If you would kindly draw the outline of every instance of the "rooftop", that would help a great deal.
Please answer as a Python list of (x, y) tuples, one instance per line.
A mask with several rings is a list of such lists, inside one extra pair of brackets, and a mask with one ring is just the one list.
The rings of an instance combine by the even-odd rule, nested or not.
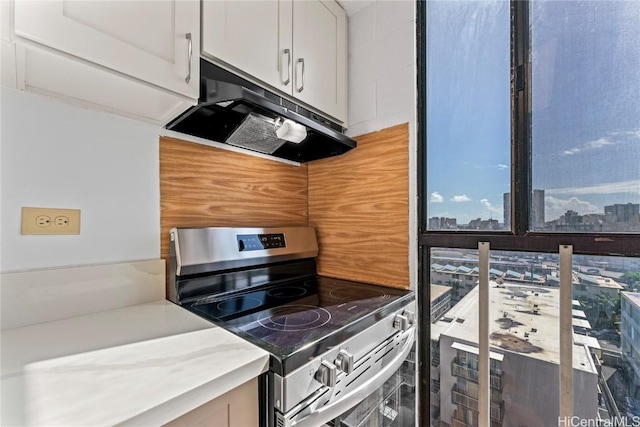
[(451, 291), (451, 287), (450, 286), (446, 286), (434, 284), (430, 284), (430, 292), (431, 302), (435, 301), (438, 298), (444, 294)]
[(622, 292), (623, 296), (637, 307), (640, 307), (640, 293), (638, 292)]
[[(500, 284), (490, 281), (490, 345), (492, 351), (519, 353), (528, 357), (559, 364), (559, 288), (530, 286), (508, 283)], [(447, 312), (446, 316), (431, 326), (432, 339), (438, 339), (443, 335), (471, 343), (478, 343), (479, 287), (476, 286), (461, 300)], [(589, 372), (596, 372), (584, 340), (576, 339), (574, 334), (574, 369), (580, 369)]]
[(581, 273), (574, 272), (574, 284), (579, 283), (587, 285), (604, 287), (616, 289), (624, 289), (624, 287), (611, 278), (607, 277), (592, 275)]

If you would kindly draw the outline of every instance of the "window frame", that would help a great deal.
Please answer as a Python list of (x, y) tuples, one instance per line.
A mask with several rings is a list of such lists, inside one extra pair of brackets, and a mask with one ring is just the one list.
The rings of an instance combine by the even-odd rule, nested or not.
[(528, 230), (532, 199), (531, 174), (531, 130), (529, 122), (531, 114), (531, 65), (526, 58), (531, 58), (529, 32), (529, 0), (510, 0), (511, 28), (511, 178), (511, 216), (512, 222), (510, 231), (461, 231), (427, 230), (428, 214), (426, 207), (428, 196), (426, 192), (427, 176), (426, 102), (427, 78), (426, 74), (427, 52), (427, 33), (426, 29), (428, 5), (428, 0), (416, 0), (417, 85), (417, 146), (418, 250), (418, 279), (417, 294), (419, 326), (417, 340), (419, 349), (426, 351), (418, 360), (418, 425), (430, 425), (430, 351), (431, 347), (430, 298), (430, 256), (432, 248), (477, 249), (480, 242), (489, 242), (491, 250), (552, 253), (557, 253), (561, 245), (572, 245), (574, 255), (586, 255), (640, 257), (640, 234), (620, 233), (567, 233), (532, 231)]

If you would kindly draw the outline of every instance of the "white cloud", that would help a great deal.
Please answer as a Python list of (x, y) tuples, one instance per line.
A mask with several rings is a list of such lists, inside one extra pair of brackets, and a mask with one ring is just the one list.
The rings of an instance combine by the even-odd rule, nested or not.
[(586, 201), (581, 200), (575, 196), (568, 199), (561, 199), (550, 196), (545, 196), (545, 221), (554, 220), (565, 214), (567, 210), (572, 210), (577, 212), (581, 215), (592, 213), (602, 213), (602, 210), (596, 206)]
[[(615, 145), (614, 141), (607, 137), (603, 137), (593, 141), (589, 141), (577, 147), (574, 147), (563, 151), (563, 155), (573, 155), (578, 153), (582, 151), (586, 151), (591, 150), (600, 149), (606, 146)], [(616, 135), (619, 133), (614, 133), (611, 135)]]
[(442, 195), (437, 192), (432, 192), (430, 198), (430, 202), (433, 203), (443, 203), (444, 199)]
[(597, 140), (589, 142), (586, 145), (587, 148), (592, 149), (596, 149), (601, 148), (607, 145), (614, 145), (614, 142), (613, 142), (607, 138), (601, 138)]
[(463, 194), (464, 195), (456, 195), (450, 199), (450, 201), (455, 202), (467, 202), (472, 200), (467, 196)]
[(550, 195), (582, 195), (628, 193), (640, 195), (640, 180), (632, 180), (630, 181), (624, 181), (611, 183), (601, 184), (593, 186), (581, 187), (570, 187), (554, 189), (549, 189), (545, 190), (545, 194)]
[(500, 170), (508, 169), (508, 166), (503, 164), (498, 164), (497, 168)]
[(563, 154), (568, 155), (572, 155), (577, 153), (581, 151), (580, 149), (576, 147), (569, 150), (565, 150), (563, 153)]
[(503, 212), (503, 208), (501, 207), (494, 206), (490, 203), (488, 199), (484, 199), (480, 200), (480, 202), (490, 213), (492, 217), (494, 213), (495, 214), (502, 214)]
[(633, 136), (640, 139), (640, 129), (633, 131), (615, 132), (613, 132), (612, 135), (616, 135)]

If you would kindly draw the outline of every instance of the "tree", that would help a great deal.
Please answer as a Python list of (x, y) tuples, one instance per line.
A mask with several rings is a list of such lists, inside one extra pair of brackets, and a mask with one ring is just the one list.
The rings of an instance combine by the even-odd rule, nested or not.
[(636, 272), (627, 272), (622, 275), (619, 279), (620, 282), (627, 284), (629, 290), (636, 291), (640, 290), (640, 271)]

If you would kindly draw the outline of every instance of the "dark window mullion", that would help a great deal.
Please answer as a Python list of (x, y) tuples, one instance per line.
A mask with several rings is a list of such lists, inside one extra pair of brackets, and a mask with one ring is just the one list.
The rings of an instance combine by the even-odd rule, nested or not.
[(531, 202), (531, 154), (530, 131), (530, 95), (531, 91), (530, 82), (530, 66), (528, 58), (530, 58), (529, 27), (529, 1), (511, 1), (511, 94), (512, 98), (511, 129), (511, 154), (512, 160), (511, 181), (511, 229), (513, 234), (520, 236), (524, 235), (529, 229)]

